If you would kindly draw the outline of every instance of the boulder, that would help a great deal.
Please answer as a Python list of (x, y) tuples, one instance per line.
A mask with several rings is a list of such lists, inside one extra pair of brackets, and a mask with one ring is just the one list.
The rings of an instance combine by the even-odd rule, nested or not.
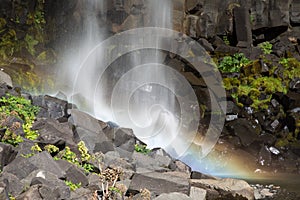
[(300, 21), (300, 1), (298, 0), (293, 0), (290, 6), (290, 17), (291, 23), (296, 24), (298, 23), (299, 25)]
[(3, 167), (10, 163), (15, 157), (17, 153), (13, 147), (14, 146), (12, 146), (8, 144), (0, 143), (0, 170), (3, 170)]
[(33, 130), (37, 130), (39, 134), (38, 140), (42, 143), (47, 144), (52, 144), (58, 146), (63, 146), (67, 145), (68, 146), (75, 145), (75, 142), (73, 141), (74, 135), (73, 128), (71, 124), (67, 122), (63, 123), (59, 123), (56, 119), (46, 119), (38, 120), (38, 121), (34, 123), (32, 128)]
[(10, 76), (1, 70), (0, 71), (0, 85), (3, 84), (10, 86), (8, 87), (13, 87), (12, 80)]
[(1, 175), (0, 179), (1, 185), (5, 185), (6, 189), (8, 193), (14, 195), (12, 196), (17, 196), (21, 194), (23, 192), (24, 188), (24, 184), (22, 184), (19, 178), (15, 175), (11, 173), (5, 172), (4, 171)]
[(47, 171), (45, 172), (50, 172), (54, 174), (59, 178), (61, 178), (65, 177), (65, 174), (61, 169), (58, 164), (57, 164), (49, 153), (45, 151), (38, 153), (26, 160), (36, 167), (37, 169)]
[[(192, 179), (191, 182), (191, 186), (192, 186), (205, 189), (212, 189), (219, 192), (219, 193), (224, 195), (229, 193), (232, 195), (232, 199), (238, 199), (238, 196), (241, 196), (249, 200), (253, 200), (254, 198), (254, 191), (252, 187), (246, 182), (242, 180), (240, 180), (225, 178), (227, 179), (221, 179), (217, 180), (211, 179)], [(210, 192), (209, 190), (208, 193)]]
[[(27, 159), (23, 157), (18, 157), (15, 159), (8, 165), (3, 168), (3, 172), (10, 173), (14, 175), (19, 179), (21, 179), (25, 178), (33, 171), (38, 169), (38, 167), (36, 166)], [(46, 162), (45, 164), (47, 164)]]
[[(185, 194), (176, 192), (171, 192), (173, 193), (163, 194), (162, 194), (157, 197), (153, 199), (155, 200), (172, 200), (170, 199), (175, 200), (192, 200), (194, 199), (190, 197)], [(199, 198), (196, 200), (202, 200), (204, 199), (199, 199)]]
[(141, 153), (134, 152), (132, 156), (133, 160), (133, 164), (134, 163), (136, 167), (136, 171), (139, 172), (143, 173), (144, 172), (150, 172), (157, 171), (162, 172), (170, 170), (167, 167), (169, 166), (165, 166), (164, 163), (161, 163), (156, 160), (155, 159)]
[(226, 124), (227, 129), (235, 135), (239, 137), (243, 146), (248, 146), (256, 140), (258, 139), (258, 136), (260, 132), (259, 128), (257, 128), (258, 126), (258, 124), (254, 125), (248, 120), (243, 118), (239, 118)]
[(64, 122), (67, 121), (68, 115), (67, 111), (68, 107), (68, 102), (57, 98), (46, 95), (42, 95), (38, 96), (34, 96), (32, 97), (32, 101), (33, 105), (41, 107), (41, 108), (37, 116), (39, 118), (53, 118), (59, 120), (60, 122)]
[(191, 187), (190, 192), (190, 196), (192, 200), (206, 200), (206, 197), (207, 191), (201, 188), (193, 187)]
[(252, 44), (252, 32), (251, 28), (250, 21), (249, 9), (244, 7), (235, 7), (233, 11), (234, 12), (235, 36), (236, 34), (237, 46), (240, 47), (249, 48)]
[(121, 128), (117, 128), (114, 132), (114, 135), (113, 142), (115, 146), (120, 148), (129, 152), (133, 152), (134, 150), (134, 145), (135, 145), (137, 140), (135, 135), (133, 133), (132, 129)]
[[(102, 149), (101, 144), (103, 144), (103, 142), (107, 142), (107, 143), (111, 142), (103, 131), (103, 129), (107, 127), (107, 124), (101, 121), (94, 118), (88, 114), (80, 111), (78, 110), (73, 110), (75, 109), (69, 111), (71, 115), (69, 119), (69, 122), (75, 125), (76, 129), (75, 130), (75, 139), (77, 142), (82, 141), (84, 141), (86, 146), (89, 150), (89, 152), (94, 152), (98, 151)], [(108, 148), (112, 146), (107, 144)]]
[(50, 172), (49, 174), (43, 177), (40, 175), (38, 175), (31, 180), (30, 186), (39, 185), (40, 185), (39, 190), (40, 195), (44, 198), (42, 199), (68, 199), (70, 196), (70, 191), (69, 187), (65, 184), (65, 182), (59, 179), (54, 175), (50, 175), (49, 177)]
[(4, 200), (8, 200), (9, 198), (9, 196), (7, 191), (5, 187), (0, 186), (0, 199)]
[(35, 186), (30, 187), (27, 191), (23, 193), (15, 199), (18, 200), (30, 199), (39, 200), (44, 200), (39, 191), (39, 188), (42, 186), (38, 185), (33, 185)]
[(185, 175), (185, 174), (180, 173), (176, 175), (173, 173), (168, 173), (148, 172), (150, 173), (145, 173), (141, 174), (137, 173), (133, 176), (131, 183), (129, 187), (129, 192), (136, 193), (137, 193), (142, 189), (146, 188), (150, 191), (157, 195), (159, 195), (163, 193), (167, 193), (178, 192), (188, 195), (189, 195), (190, 183), (189, 185), (188, 179)]

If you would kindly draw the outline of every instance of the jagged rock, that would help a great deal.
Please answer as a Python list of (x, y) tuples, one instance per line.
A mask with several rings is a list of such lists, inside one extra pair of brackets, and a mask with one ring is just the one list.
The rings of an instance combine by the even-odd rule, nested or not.
[(65, 123), (59, 123), (57, 120), (53, 119), (43, 119), (34, 123), (32, 128), (33, 130), (37, 130), (39, 134), (39, 141), (46, 144), (51, 144), (59, 146), (66, 146), (64, 145), (71, 146), (76, 144), (73, 140), (74, 136), (74, 133), (72, 129), (72, 125), (67, 122)]
[(126, 179), (130, 179), (134, 173), (135, 171), (135, 166), (133, 163), (129, 163), (126, 159), (120, 157), (120, 156), (117, 152), (111, 151), (112, 152), (107, 152), (104, 156), (103, 161), (107, 167), (112, 168), (122, 168), (123, 172), (123, 178)]
[(52, 176), (43, 177), (39, 176), (32, 179), (32, 180), (29, 186), (40, 185), (39, 190), (40, 195), (44, 198), (42, 199), (68, 199), (70, 196), (70, 190), (68, 186), (61, 180), (54, 176), (50, 177)]
[[(193, 200), (193, 199), (185, 194), (180, 193), (176, 192), (172, 192), (174, 193), (162, 194), (157, 197), (153, 199), (156, 200), (171, 200), (169, 199), (176, 200)], [(200, 200), (202, 199), (198, 199), (196, 200)]]
[[(254, 198), (254, 191), (252, 187), (246, 182), (242, 180), (229, 179), (227, 178), (225, 179), (214, 180), (210, 179), (192, 179), (191, 182), (191, 186), (197, 187), (205, 189), (212, 189), (224, 195), (229, 193), (232, 195), (232, 199), (239, 199), (238, 195), (239, 196), (242, 196), (249, 200), (253, 200)], [(207, 192), (210, 193), (210, 191)], [(211, 198), (206, 198), (209, 199)]]
[(16, 196), (20, 195), (23, 192), (24, 186), (21, 182), (19, 178), (15, 175), (11, 173), (6, 172), (2, 172), (0, 179), (1, 185), (4, 184), (8, 193), (13, 195)]
[(201, 188), (193, 187), (191, 187), (190, 192), (190, 196), (192, 200), (206, 200), (206, 197), (207, 191)]
[(70, 199), (73, 200), (89, 200), (94, 199), (94, 191), (89, 190), (91, 189), (83, 188), (82, 187), (77, 189), (76, 190), (71, 192), (71, 194)]
[(17, 157), (17, 158), (13, 160), (10, 164), (4, 167), (3, 172), (10, 173), (14, 175), (18, 178), (21, 179), (25, 178), (33, 171), (38, 169), (38, 167), (36, 166), (27, 159), (23, 157)]
[(285, 110), (289, 110), (295, 108), (300, 107), (300, 98), (299, 94), (291, 91), (290, 90), (287, 94), (282, 97), (281, 102), (279, 101), (283, 106)]
[[(239, 118), (239, 119), (229, 122), (228, 122), (226, 126), (230, 133), (231, 131), (232, 133), (240, 138), (241, 142), (244, 146), (248, 146), (256, 140), (258, 139), (258, 135), (260, 132), (261, 131), (253, 126), (247, 119)], [(257, 124), (254, 126), (258, 126), (258, 124)], [(248, 131), (245, 131), (246, 130)]]
[(269, 149), (267, 148), (269, 147), (263, 146), (262, 145), (260, 152), (259, 150), (258, 161), (261, 166), (270, 166), (270, 165), (272, 161), (271, 153)]
[(150, 172), (148, 173), (138, 174), (138, 173), (133, 176), (131, 183), (129, 187), (129, 192), (136, 193), (145, 188), (157, 195), (164, 193), (179, 192), (188, 195), (189, 193), (190, 185), (188, 181), (188, 177), (186, 177), (186, 175), (181, 173), (177, 174), (171, 173), (166, 173)]
[(159, 164), (159, 165), (164, 167), (166, 168), (170, 168), (173, 163), (173, 160), (169, 154), (164, 150), (160, 148), (155, 148), (157, 149), (152, 149), (150, 153), (149, 152), (149, 156), (150, 156), (156, 160)]
[(75, 166), (73, 165), (66, 170), (66, 174), (65, 176), (68, 181), (70, 181), (75, 184), (79, 184), (80, 183), (83, 187), (88, 185), (88, 179), (82, 170), (79, 169)]
[(101, 133), (103, 129), (107, 127), (107, 125), (106, 123), (101, 121), (94, 118), (88, 114), (75, 109), (73, 109), (69, 111), (71, 116), (70, 115), (69, 121), (77, 127), (80, 127), (95, 133)]
[[(70, 113), (71, 115), (68, 121), (76, 126), (75, 134), (75, 138), (78, 142), (80, 141), (84, 141), (86, 146), (89, 150), (91, 152), (95, 152), (95, 150), (99, 151), (99, 145), (103, 144), (103, 142), (110, 142), (110, 141), (102, 130), (107, 127), (107, 124), (94, 118), (86, 113), (78, 111), (79, 110), (71, 110)], [(94, 148), (97, 147), (97, 149)]]
[(179, 172), (186, 173), (189, 177), (191, 174), (191, 167), (186, 164), (183, 162), (179, 160), (176, 160), (174, 164), (176, 166), (172, 167), (175, 169), (172, 169)]
[(132, 129), (120, 128), (119, 128), (114, 131), (114, 135), (113, 142), (115, 146), (120, 148), (124, 150), (129, 152), (133, 152), (134, 150), (134, 146), (136, 143), (136, 137), (133, 133)]
[(68, 109), (68, 102), (57, 98), (46, 95), (42, 95), (38, 96), (34, 96), (32, 97), (32, 101), (33, 105), (35, 105), (41, 107), (41, 108), (37, 116), (37, 117), (44, 118), (53, 118), (59, 120), (60, 122), (64, 122), (67, 121), (68, 115), (67, 111)]
[(252, 42), (252, 34), (251, 30), (249, 10), (248, 8), (240, 7), (235, 7), (233, 11), (234, 15), (234, 19), (236, 39), (238, 43), (237, 44), (238, 47), (244, 47), (246, 48), (251, 46)]
[(38, 185), (35, 185), (31, 187), (25, 192), (16, 198), (16, 200), (32, 199), (37, 200), (43, 200), (43, 198), (40, 193), (39, 190), (39, 188), (42, 186)]
[(157, 162), (155, 159), (141, 153), (134, 152), (132, 156), (134, 162), (136, 166), (136, 171), (139, 173), (150, 172), (157, 171), (161, 172), (168, 171), (167, 165), (166, 167), (164, 164), (164, 163)]
[(296, 78), (292, 80), (289, 85), (290, 90), (291, 90), (297, 93), (300, 93), (300, 78)]
[(217, 179), (217, 178), (206, 174), (200, 173), (202, 172), (192, 171), (191, 175), (191, 179)]
[(199, 23), (200, 17), (196, 15), (188, 15), (185, 17), (184, 24), (184, 33), (188, 35), (193, 38), (197, 38), (201, 35), (198, 23)]
[(206, 39), (202, 38), (201, 37), (198, 41), (198, 42), (206, 51), (210, 52), (214, 52), (214, 48), (211, 43), (209, 43)]
[(4, 200), (8, 200), (9, 198), (8, 193), (6, 189), (6, 188), (1, 186), (0, 189), (0, 199)]
[(0, 143), (0, 169), (3, 170), (3, 167), (10, 163), (15, 157), (17, 153), (14, 149), (13, 146), (6, 144)]
[(0, 70), (0, 85), (3, 84), (4, 84), (10, 87), (13, 87), (12, 80), (10, 76), (4, 72)]
[(300, 11), (299, 6), (300, 8), (300, 2), (296, 0), (294, 0), (292, 4), (290, 6), (290, 19), (292, 23), (300, 23)]

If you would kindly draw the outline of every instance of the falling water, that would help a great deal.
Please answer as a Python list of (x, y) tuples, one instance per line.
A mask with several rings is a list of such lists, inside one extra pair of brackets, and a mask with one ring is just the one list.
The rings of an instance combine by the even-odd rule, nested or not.
[[(197, 170), (201, 170), (194, 161), (202, 158), (201, 143), (194, 143), (196, 133), (200, 116), (199, 106), (194, 92), (187, 80), (177, 71), (164, 63), (170, 53), (159, 49), (163, 41), (161, 37), (151, 42), (153, 49), (135, 49), (135, 45), (139, 44), (141, 38), (147, 41), (147, 33), (151, 39), (151, 29), (145, 29), (146, 32), (138, 31), (139, 35), (124, 38), (110, 37), (111, 43), (107, 42), (105, 26), (101, 26), (101, 19), (105, 20), (106, 5), (104, 0), (87, 1), (85, 10), (94, 10), (97, 14), (89, 14), (83, 16), (84, 31), (80, 36), (78, 52), (67, 58), (66, 68), (60, 72), (61, 78), (73, 88), (64, 90), (69, 96), (70, 100), (84, 110), (89, 112), (96, 117), (104, 121), (112, 121), (123, 127), (132, 128), (136, 136), (147, 144), (149, 148), (161, 147), (174, 157), (182, 159)], [(142, 24), (137, 28), (150, 27), (156, 27), (172, 29), (172, 0), (144, 0), (145, 10), (143, 16), (143, 21), (134, 24)], [(133, 49), (123, 54), (123, 49)], [(129, 16), (127, 22), (136, 17)], [(112, 57), (111, 63), (105, 61)], [(118, 55), (115, 61), (113, 55)], [(99, 20), (99, 12), (102, 17)], [(125, 30), (126, 27), (119, 26)]]

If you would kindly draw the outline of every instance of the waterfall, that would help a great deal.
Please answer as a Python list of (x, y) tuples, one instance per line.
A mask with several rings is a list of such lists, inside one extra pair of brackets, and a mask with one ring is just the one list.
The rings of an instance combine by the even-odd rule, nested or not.
[[(66, 66), (60, 73), (67, 85), (72, 86), (67, 92), (71, 101), (100, 120), (113, 122), (123, 127), (131, 128), (136, 136), (151, 148), (159, 147), (163, 148), (173, 157), (182, 159), (196, 170), (201, 170), (197, 162), (211, 150), (217, 140), (218, 135), (214, 133), (207, 133), (209, 139), (203, 140), (206, 144), (202, 147), (201, 138), (195, 142), (200, 118), (200, 112), (197, 98), (193, 89), (187, 80), (177, 71), (170, 66), (166, 66), (166, 61), (169, 57), (173, 42), (182, 34), (172, 31), (172, 0), (152, 0), (130, 1), (124, 1), (133, 3), (131, 8), (122, 1), (113, 1), (117, 13), (126, 11), (128, 17), (119, 22), (113, 17), (113, 30), (124, 31), (107, 38), (106, 34), (111, 30), (101, 24), (101, 20), (106, 20), (108, 16), (106, 12), (107, 2), (103, 0), (86, 1), (84, 10), (97, 12), (84, 12), (82, 19), (84, 30), (80, 35), (78, 47), (75, 54), (64, 57), (67, 59)], [(199, 44), (198, 51), (207, 64), (210, 59), (206, 54), (204, 49)], [(181, 50), (186, 54), (190, 50)], [(211, 70), (206, 68), (204, 63), (204, 71)], [(179, 41), (176, 45), (182, 45)]]

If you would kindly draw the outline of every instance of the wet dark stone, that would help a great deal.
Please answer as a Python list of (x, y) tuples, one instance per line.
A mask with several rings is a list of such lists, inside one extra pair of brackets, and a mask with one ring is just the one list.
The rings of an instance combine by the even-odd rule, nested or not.
[(33, 99), (33, 105), (35, 105), (41, 107), (41, 108), (37, 116), (37, 117), (44, 118), (53, 118), (58, 120), (61, 122), (66, 122), (68, 117), (67, 108), (68, 110), (68, 102), (57, 98), (46, 95), (45, 96), (41, 95), (42, 96), (34, 96)]
[(267, 146), (262, 146), (259, 152), (258, 159), (259, 164), (262, 166), (270, 166), (272, 161), (271, 153)]
[(200, 172), (194, 171), (192, 171), (191, 174), (191, 179), (215, 179), (217, 178), (210, 175), (204, 174)]
[(209, 52), (213, 52), (214, 50), (214, 48), (211, 43), (209, 43), (206, 39), (202, 38), (201, 37), (198, 41), (198, 42), (205, 50)]
[(8, 144), (0, 143), (0, 170), (3, 170), (3, 167), (10, 163), (15, 157), (17, 153), (13, 147), (14, 146), (12, 146)]
[(289, 85), (290, 90), (291, 90), (299, 94), (300, 92), (300, 78), (296, 78), (292, 80)]
[(285, 110), (294, 109), (292, 108), (300, 107), (300, 95), (297, 93), (290, 91), (285, 95), (284, 95), (282, 99), (282, 103), (284, 107)]
[[(240, 117), (239, 119), (232, 121), (226, 124), (226, 126), (229, 131), (230, 132), (239, 137), (243, 146), (248, 146), (256, 140), (258, 139), (258, 135), (260, 132), (259, 125), (257, 124), (252, 124), (249, 120), (241, 118)], [(246, 130), (248, 131), (245, 131)]]
[(240, 47), (250, 47), (252, 43), (252, 34), (250, 22), (249, 18), (250, 18), (249, 14), (249, 10), (248, 8), (240, 7), (235, 7), (233, 11), (234, 13), (235, 34), (237, 42), (237, 46)]
[(239, 98), (239, 102), (243, 104), (244, 106), (248, 107), (252, 105), (253, 101), (249, 96), (243, 95), (240, 97)]

